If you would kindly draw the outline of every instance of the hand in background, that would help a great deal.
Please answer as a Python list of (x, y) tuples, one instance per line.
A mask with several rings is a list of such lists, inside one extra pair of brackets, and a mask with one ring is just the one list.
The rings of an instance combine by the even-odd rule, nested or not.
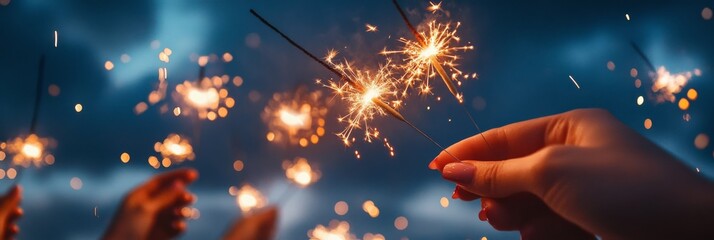
[(240, 219), (228, 230), (223, 239), (228, 240), (268, 240), (273, 238), (276, 230), (277, 224), (278, 211), (276, 207), (271, 207), (260, 212)]
[(4, 196), (0, 197), (0, 239), (13, 239), (14, 236), (19, 233), (19, 227), (15, 222), (22, 216), (23, 212), (19, 205), (22, 197), (22, 191), (20, 186), (14, 185)]
[(174, 238), (185, 230), (186, 224), (180, 210), (193, 202), (193, 196), (185, 187), (198, 178), (198, 173), (191, 169), (180, 169), (158, 175), (152, 178), (144, 184), (134, 189), (125, 197), (103, 239), (150, 239), (154, 240)]
[(497, 230), (519, 230), (524, 239), (560, 238), (593, 238), (593, 234), (608, 239), (673, 239), (712, 238), (714, 234), (709, 228), (714, 215), (714, 186), (668, 153), (626, 126), (604, 110), (587, 109), (573, 111), (512, 124), (484, 132), (487, 143), (477, 135), (450, 146), (447, 150), (458, 158), (460, 162), (443, 152), (428, 166), (441, 172), (443, 177), (457, 184), (455, 196), (467, 200), (483, 197), (480, 219), (489, 221)]

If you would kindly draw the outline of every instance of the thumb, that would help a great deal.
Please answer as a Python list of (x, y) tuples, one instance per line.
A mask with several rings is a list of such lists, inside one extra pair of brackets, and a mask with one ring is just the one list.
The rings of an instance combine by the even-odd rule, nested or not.
[(519, 192), (531, 192), (533, 179), (532, 175), (533, 161), (527, 157), (498, 161), (465, 161), (450, 163), (443, 168), (442, 175), (445, 179), (455, 182), (462, 188), (470, 192), (486, 197), (497, 198), (506, 197)]

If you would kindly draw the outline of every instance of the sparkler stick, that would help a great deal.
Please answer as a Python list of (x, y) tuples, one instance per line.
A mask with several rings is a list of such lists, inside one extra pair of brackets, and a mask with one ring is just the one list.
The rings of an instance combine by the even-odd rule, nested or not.
[(38, 70), (38, 78), (36, 83), (36, 87), (34, 107), (33, 112), (30, 128), (30, 134), (34, 134), (35, 133), (38, 111), (39, 113), (39, 107), (41, 100), (42, 93), (42, 88), (44, 77), (45, 56), (46, 55), (42, 54), (39, 61)]
[[(364, 87), (359, 84), (342, 73), (315, 56), (282, 32), (261, 16), (255, 10), (251, 9), (250, 13), (260, 20), (264, 24), (280, 35), (280, 36), (286, 40), (292, 45), (300, 50), (309, 57), (322, 65), (326, 68), (339, 76), (341, 80), (345, 81), (354, 88), (360, 91), (365, 91)], [(378, 98), (372, 98), (372, 102), (384, 110), (393, 117), (405, 123), (415, 130), (453, 158), (459, 161), (459, 159), (452, 154), (434, 140), (428, 135), (414, 125), (405, 118), (400, 113)]]
[[(443, 81), (452, 95), (456, 98), (457, 102), (462, 106), (467, 115), (469, 119), (483, 139), (486, 144), (490, 147), (490, 143), (486, 139), (483, 133), (471, 114), (464, 104), (463, 98), (463, 94), (459, 94), (451, 79), (446, 73), (444, 69), (438, 60), (438, 56), (434, 55), (430, 59), (432, 65), (440, 76)], [(419, 43), (424, 49), (428, 45), (425, 39), (416, 29), (411, 23), (402, 8), (399, 4), (397, 0), (391, 0), (397, 9), (401, 17), (406, 24), (410, 31), (415, 37)]]
[(646, 65), (650, 68), (651, 71), (656, 73), (657, 71), (655, 67), (650, 60), (644, 53), (640, 47), (633, 41), (630, 41), (631, 45), (633, 48), (641, 58), (645, 61)]

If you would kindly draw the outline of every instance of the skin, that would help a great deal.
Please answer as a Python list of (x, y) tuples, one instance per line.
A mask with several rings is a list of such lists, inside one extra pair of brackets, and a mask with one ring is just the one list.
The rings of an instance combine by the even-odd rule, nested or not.
[(21, 187), (15, 184), (4, 196), (0, 197), (0, 226), (2, 227), (0, 230), (0, 239), (13, 239), (18, 234), (20, 230), (18, 226), (15, 222), (23, 215), (23, 210), (19, 206), (21, 201), (22, 191)]
[(222, 239), (229, 240), (266, 240), (273, 239), (277, 225), (278, 211), (276, 207), (272, 207), (262, 211), (248, 216), (238, 220), (233, 225), (226, 233)]
[(466, 200), (473, 200), (482, 197), (482, 208), (478, 218), (489, 221), (498, 230), (519, 230), (523, 239), (594, 239), (595, 235), (607, 239), (712, 239), (711, 221), (714, 217), (714, 185), (659, 147), (623, 124), (606, 111), (595, 109), (582, 109), (516, 123), (484, 132), (487, 143), (477, 135), (450, 146), (447, 150), (462, 161), (457, 160), (443, 152), (430, 163), (429, 167), (440, 172), (444, 178), (457, 184), (454, 197)]
[(198, 172), (192, 169), (180, 169), (158, 175), (131, 191), (124, 199), (109, 228), (103, 238), (108, 240), (115, 239), (172, 239), (185, 231), (186, 224), (180, 210), (192, 203), (194, 199), (192, 195), (185, 187), (198, 178)]

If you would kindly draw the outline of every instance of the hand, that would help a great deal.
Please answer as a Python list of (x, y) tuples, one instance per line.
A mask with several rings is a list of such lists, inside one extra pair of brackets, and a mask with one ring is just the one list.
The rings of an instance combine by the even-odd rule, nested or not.
[(136, 188), (124, 198), (123, 202), (103, 239), (170, 239), (182, 233), (187, 228), (180, 210), (193, 202), (193, 195), (184, 187), (197, 179), (198, 173), (191, 169), (179, 169), (156, 176), (151, 179), (143, 185)]
[(274, 237), (275, 230), (277, 223), (277, 218), (278, 212), (276, 207), (272, 207), (263, 211), (243, 218), (237, 221), (228, 231), (223, 238), (226, 240), (268, 240)]
[(483, 196), (481, 219), (487, 219), (496, 228), (502, 230), (520, 230), (523, 239), (560, 238), (593, 238), (593, 234), (608, 239), (675, 239), (712, 238), (711, 221), (714, 217), (714, 186), (668, 153), (627, 127), (605, 111), (591, 109), (573, 111), (512, 124), (483, 133), (488, 143), (480, 136), (473, 136), (447, 148), (460, 162), (443, 152), (430, 163), (430, 168), (439, 170), (444, 178), (458, 184), (454, 196), (469, 200)]
[(14, 185), (4, 196), (0, 197), (0, 239), (12, 239), (19, 231), (19, 227), (14, 223), (22, 216), (23, 212), (19, 206), (21, 199), (22, 192), (20, 187), (18, 185)]

